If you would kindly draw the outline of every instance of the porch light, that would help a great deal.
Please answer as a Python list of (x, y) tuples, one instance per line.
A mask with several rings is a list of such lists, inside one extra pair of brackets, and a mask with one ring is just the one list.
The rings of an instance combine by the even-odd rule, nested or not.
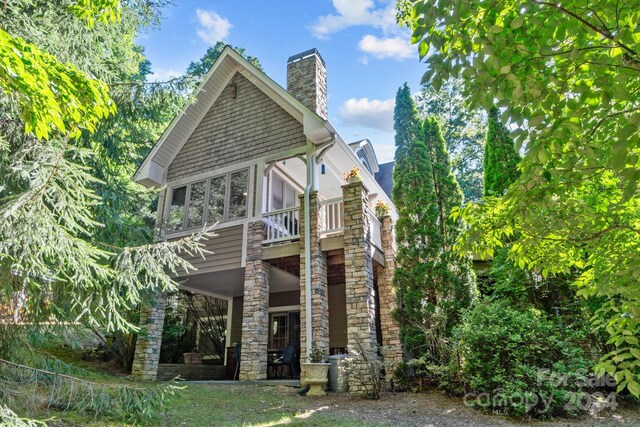
[(326, 174), (325, 165), (326, 164), (322, 164), (321, 167), (321, 173), (322, 175)]

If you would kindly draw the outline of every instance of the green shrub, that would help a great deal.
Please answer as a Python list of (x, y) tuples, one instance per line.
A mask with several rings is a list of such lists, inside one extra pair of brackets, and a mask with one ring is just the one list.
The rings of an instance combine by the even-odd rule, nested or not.
[[(507, 302), (481, 302), (465, 314), (462, 325), (456, 332), (463, 382), (468, 392), (465, 401), (487, 409), (513, 416), (530, 416), (543, 418), (555, 415), (572, 416), (580, 412), (580, 405), (571, 404), (582, 395), (581, 382), (588, 373), (593, 363), (586, 358), (583, 350), (578, 343), (583, 340), (581, 329), (550, 320), (542, 312), (535, 309), (516, 309)], [(561, 376), (562, 380), (549, 380), (548, 373)]]

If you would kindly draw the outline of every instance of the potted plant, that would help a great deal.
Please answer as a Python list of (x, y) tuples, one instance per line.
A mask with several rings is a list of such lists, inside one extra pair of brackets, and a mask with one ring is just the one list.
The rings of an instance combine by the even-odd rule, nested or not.
[(375, 213), (378, 218), (384, 217), (390, 213), (390, 206), (380, 199), (378, 199), (375, 205)]
[(354, 167), (348, 172), (343, 173), (343, 178), (346, 182), (350, 183), (361, 182), (362, 180), (361, 176), (360, 175), (360, 170), (358, 167)]
[(203, 359), (204, 353), (202, 353), (198, 352), (197, 348), (193, 348), (192, 352), (187, 352), (183, 353), (184, 360), (184, 364), (189, 365), (202, 365), (203, 363)]
[(302, 363), (302, 370), (301, 375), (302, 381), (310, 386), (307, 396), (326, 396), (325, 388), (328, 382), (328, 373), (330, 365), (329, 363), (324, 363), (326, 356), (326, 352), (318, 347), (313, 343), (311, 347), (311, 351), (308, 363)]

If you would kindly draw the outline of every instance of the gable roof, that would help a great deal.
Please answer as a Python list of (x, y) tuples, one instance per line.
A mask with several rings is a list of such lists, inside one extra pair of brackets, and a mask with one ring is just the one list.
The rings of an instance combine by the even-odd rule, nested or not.
[(379, 165), (379, 169), (377, 173), (375, 173), (375, 179), (380, 186), (390, 199), (392, 197), (393, 181), (393, 170), (395, 163), (394, 161), (386, 163)]
[(167, 169), (193, 132), (235, 74), (240, 73), (264, 92), (280, 106), (303, 125), (303, 131), (306, 137), (314, 144), (319, 144), (331, 139), (335, 131), (329, 123), (305, 106), (288, 92), (265, 74), (253, 66), (243, 57), (228, 45), (223, 51), (205, 76), (202, 82), (196, 90), (195, 100), (184, 108), (174, 119), (142, 163), (132, 179), (137, 182), (148, 187), (160, 186), (166, 183)]

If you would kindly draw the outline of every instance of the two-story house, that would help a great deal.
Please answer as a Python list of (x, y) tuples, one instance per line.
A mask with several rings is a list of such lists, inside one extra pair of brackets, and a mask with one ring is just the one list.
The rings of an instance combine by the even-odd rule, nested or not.
[[(302, 361), (307, 360), (311, 342), (329, 353), (346, 352), (358, 340), (371, 350), (381, 344), (396, 349), (390, 357), (401, 359), (399, 330), (391, 316), (394, 303), (391, 280), (394, 266), (393, 221), (395, 215), (389, 188), (392, 167), (378, 165), (371, 143), (367, 139), (347, 145), (327, 119), (326, 69), (324, 61), (315, 49), (290, 57), (287, 64), (287, 90), (281, 87), (228, 46), (212, 67), (196, 93), (196, 99), (171, 124), (133, 177), (141, 185), (159, 188), (158, 221), (165, 239), (174, 239), (197, 231), (215, 222), (215, 236), (205, 243), (212, 256), (187, 258), (198, 270), (176, 278), (184, 289), (228, 300), (227, 344), (241, 343), (240, 380), (266, 379), (268, 351), (294, 343)], [(134, 378), (156, 379), (165, 302), (161, 294), (154, 306), (143, 313), (142, 325), (148, 331), (139, 337), (133, 369)], [(372, 207), (380, 199), (392, 208), (390, 214), (377, 218)], [(342, 174), (358, 166), (362, 179), (346, 183)]]

